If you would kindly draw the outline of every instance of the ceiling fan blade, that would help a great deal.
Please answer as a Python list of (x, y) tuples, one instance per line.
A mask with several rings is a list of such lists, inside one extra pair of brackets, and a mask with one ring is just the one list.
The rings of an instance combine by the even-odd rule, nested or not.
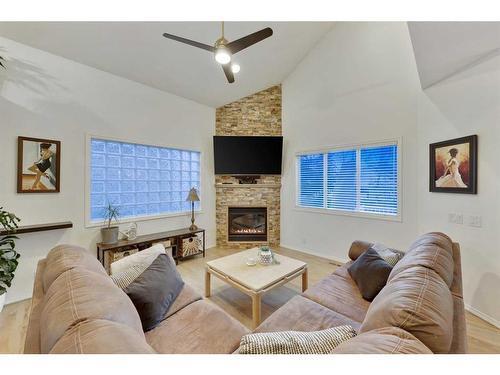
[(269, 27), (253, 33), (229, 43), (225, 46), (232, 52), (230, 53), (235, 54), (240, 51), (269, 37), (273, 35), (273, 30)]
[(234, 81), (234, 75), (231, 69), (231, 64), (227, 63), (229, 64), (225, 64), (221, 65), (224, 72), (229, 83), (233, 83)]
[(165, 33), (162, 35), (166, 38), (174, 40), (183, 43), (196, 47), (212, 52), (214, 52), (215, 50), (216, 49), (212, 46), (208, 45), (198, 42), (194, 41), (167, 33)]

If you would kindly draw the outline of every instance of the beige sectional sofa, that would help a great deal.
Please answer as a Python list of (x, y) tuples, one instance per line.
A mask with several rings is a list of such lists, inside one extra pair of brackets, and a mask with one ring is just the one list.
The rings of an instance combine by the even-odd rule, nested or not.
[(36, 273), (30, 318), (25, 345), (25, 353), (176, 353), (231, 353), (238, 348), (241, 337), (249, 331), (241, 324), (215, 305), (205, 300), (189, 286), (185, 286), (169, 310), (161, 324), (152, 330), (144, 333), (138, 313), (128, 296), (116, 286), (96, 258), (83, 248), (73, 246), (61, 245), (50, 251), (46, 259), (40, 261)]
[[(126, 294), (114, 284), (98, 261), (86, 250), (72, 246), (57, 246), (38, 265), (32, 302), (32, 308), (25, 346), (25, 353), (230, 353), (238, 348), (241, 337), (250, 331), (213, 304), (205, 300), (190, 287), (186, 285), (160, 325), (145, 334), (136, 310)], [(419, 238), (410, 248), (404, 257), (392, 270), (388, 283), (371, 303), (364, 300), (347, 271), (349, 262), (302, 294), (294, 297), (261, 324), (255, 332), (281, 331), (286, 330), (313, 331), (346, 324), (352, 325), (358, 332), (358, 336), (338, 346), (333, 353), (466, 353), (466, 337), (459, 246), (442, 233), (430, 233)], [(353, 261), (372, 244), (357, 241), (350, 247), (349, 256)]]
[(363, 299), (357, 287), (347, 270), (351, 263), (373, 244), (367, 242), (355, 241), (348, 252), (351, 261), (340, 267), (333, 273), (300, 295), (293, 298), (274, 313), (257, 328), (255, 332), (265, 332), (289, 330), (310, 331), (325, 329), (334, 326), (350, 324), (358, 331), (358, 336), (340, 345), (332, 353), (466, 353), (467, 347), (459, 245), (443, 233), (429, 233), (418, 238), (392, 270), (387, 284), (371, 303)]

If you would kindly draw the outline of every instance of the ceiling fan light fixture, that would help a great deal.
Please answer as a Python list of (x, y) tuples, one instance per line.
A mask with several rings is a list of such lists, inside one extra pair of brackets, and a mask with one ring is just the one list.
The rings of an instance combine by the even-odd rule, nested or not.
[(231, 71), (235, 74), (237, 74), (240, 70), (240, 65), (236, 63), (232, 63), (231, 66)]
[(222, 45), (218, 47), (217, 48), (215, 52), (215, 60), (220, 64), (228, 64), (231, 60), (231, 55), (230, 51), (224, 46)]
[(273, 30), (268, 27), (245, 36), (230, 42), (224, 37), (224, 21), (221, 24), (221, 37), (217, 39), (213, 45), (210, 45), (167, 33), (163, 33), (164, 37), (178, 42), (199, 48), (213, 53), (216, 61), (220, 64), (228, 83), (235, 83), (234, 75), (240, 71), (240, 66), (234, 62), (232, 62), (232, 55), (237, 53), (273, 35)]

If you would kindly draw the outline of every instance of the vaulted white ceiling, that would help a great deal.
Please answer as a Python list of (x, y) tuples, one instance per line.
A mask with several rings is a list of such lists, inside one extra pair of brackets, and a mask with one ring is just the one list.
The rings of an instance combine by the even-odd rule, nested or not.
[(266, 27), (271, 27), (274, 32), (273, 36), (238, 53), (233, 59), (241, 65), (241, 71), (236, 76), (236, 83), (228, 84), (221, 69), (210, 52), (163, 38), (162, 34), (166, 32), (211, 45), (221, 36), (220, 23), (216, 22), (23, 22), (8, 23), (3, 22), (0, 26), (0, 35), (16, 41), (90, 66), (117, 75), (214, 107), (220, 106), (283, 81), (309, 51), (332, 26), (330, 22), (226, 22), (225, 27), (225, 38), (231, 41)]
[(425, 89), (430, 87), (487, 60), (500, 55), (500, 22), (409, 22), (408, 24), (414, 51), (422, 88)]

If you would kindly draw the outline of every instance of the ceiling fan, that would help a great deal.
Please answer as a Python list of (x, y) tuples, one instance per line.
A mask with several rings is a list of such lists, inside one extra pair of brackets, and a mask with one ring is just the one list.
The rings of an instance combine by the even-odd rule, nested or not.
[(221, 65), (229, 84), (234, 82), (234, 74), (239, 72), (240, 66), (235, 63), (231, 63), (232, 56), (238, 52), (271, 36), (273, 33), (272, 29), (268, 27), (231, 42), (225, 39), (224, 34), (224, 22), (222, 22), (222, 36), (215, 42), (213, 46), (205, 44), (184, 38), (170, 34), (164, 32), (163, 36), (167, 38), (196, 47), (206, 50), (213, 53), (216, 61)]

